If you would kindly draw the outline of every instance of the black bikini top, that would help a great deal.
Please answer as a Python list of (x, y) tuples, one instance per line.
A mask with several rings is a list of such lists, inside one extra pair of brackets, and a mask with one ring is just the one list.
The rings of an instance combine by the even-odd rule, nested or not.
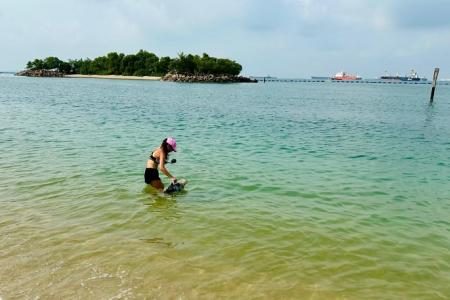
[[(160, 164), (160, 160), (157, 158), (153, 156), (153, 152), (152, 152), (149, 157), (149, 159), (156, 163), (156, 164)], [(166, 163), (168, 163), (167, 159), (165, 162)]]
[(161, 163), (160, 162), (158, 158), (157, 160), (157, 158), (153, 156), (153, 152), (152, 152), (149, 157), (149, 159), (153, 161), (157, 164)]

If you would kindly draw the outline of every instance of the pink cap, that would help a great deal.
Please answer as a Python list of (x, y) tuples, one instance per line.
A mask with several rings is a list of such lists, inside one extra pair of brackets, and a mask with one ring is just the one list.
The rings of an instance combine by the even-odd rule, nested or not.
[(167, 144), (168, 144), (172, 147), (173, 151), (177, 152), (176, 151), (176, 140), (174, 138), (170, 137), (168, 137), (167, 140)]

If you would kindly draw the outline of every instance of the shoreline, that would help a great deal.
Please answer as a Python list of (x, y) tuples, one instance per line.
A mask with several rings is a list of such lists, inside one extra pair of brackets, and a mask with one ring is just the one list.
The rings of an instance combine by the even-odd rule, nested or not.
[(250, 82), (254, 83), (258, 81), (249, 77), (234, 75), (223, 75), (201, 74), (174, 74), (168, 73), (163, 76), (131, 76), (119, 75), (79, 74), (66, 74), (55, 69), (50, 70), (44, 69), (30, 70), (26, 69), (15, 74), (17, 76), (40, 77), (88, 78), (103, 79), (126, 80), (139, 80), (162, 81), (167, 81), (189, 83), (239, 83)]
[(127, 80), (146, 80), (157, 81), (162, 79), (162, 77), (154, 76), (134, 76), (114, 75), (92, 75), (74, 74), (70, 74), (68, 75), (64, 75), (64, 78), (87, 78), (106, 79)]

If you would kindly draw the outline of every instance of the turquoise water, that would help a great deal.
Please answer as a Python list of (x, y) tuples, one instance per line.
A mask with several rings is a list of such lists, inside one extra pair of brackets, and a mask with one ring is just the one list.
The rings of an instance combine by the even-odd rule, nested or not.
[[(437, 87), (434, 106), (427, 105), (431, 86), (318, 83), (196, 84), (88, 79), (19, 78), (3, 76), (0, 81), (0, 297), (4, 299), (28, 298), (123, 299), (159, 298), (166, 299), (260, 298), (269, 299), (446, 299), (450, 297), (450, 86)], [(189, 180), (186, 191), (173, 197), (158, 194), (142, 182), (147, 155), (168, 135), (176, 137), (178, 144), (177, 163), (168, 167), (175, 176)]]

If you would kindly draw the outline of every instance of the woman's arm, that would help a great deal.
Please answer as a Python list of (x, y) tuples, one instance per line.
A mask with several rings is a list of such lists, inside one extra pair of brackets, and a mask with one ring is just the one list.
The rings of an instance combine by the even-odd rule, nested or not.
[(168, 170), (167, 170), (165, 166), (166, 160), (166, 155), (161, 150), (160, 157), (160, 161), (159, 168), (163, 174), (164, 174), (172, 181), (176, 181), (176, 178), (170, 174)]

